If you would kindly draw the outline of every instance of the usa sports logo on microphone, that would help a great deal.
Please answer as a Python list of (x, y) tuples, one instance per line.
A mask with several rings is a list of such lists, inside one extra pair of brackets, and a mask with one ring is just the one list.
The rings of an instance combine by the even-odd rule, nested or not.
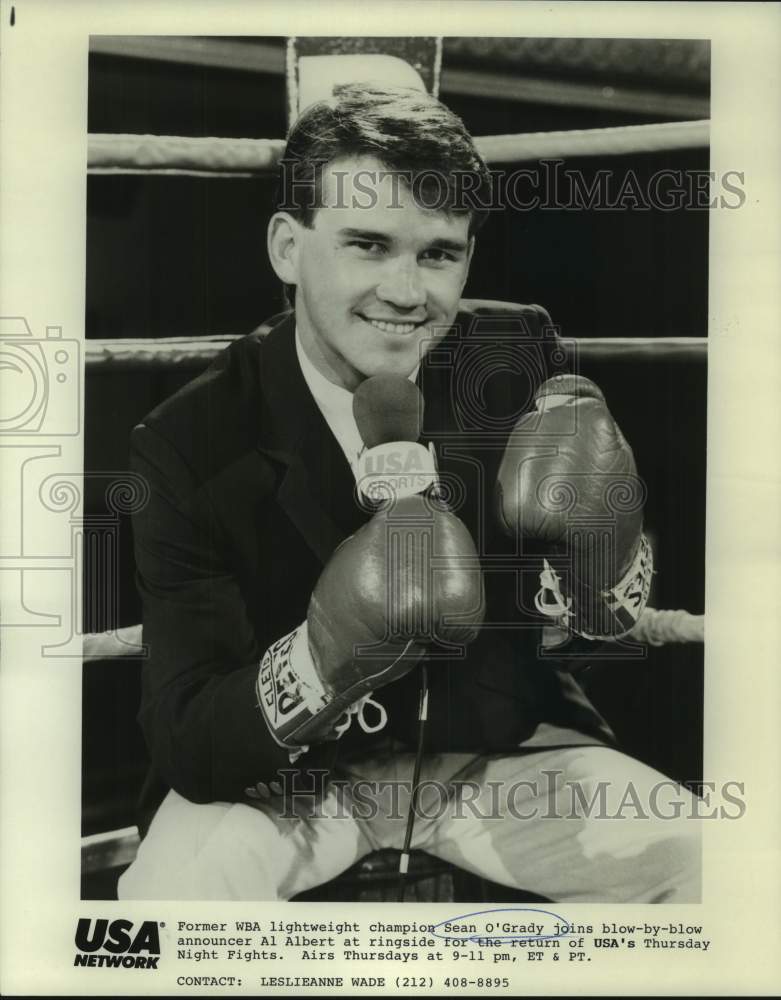
[(434, 449), (419, 443), (424, 409), (423, 397), (417, 386), (408, 379), (397, 376), (379, 375), (365, 380), (356, 390), (353, 400), (353, 410), (357, 425), (366, 447), (359, 457), (356, 470), (356, 483), (358, 495), (372, 502), (387, 502), (422, 493), (439, 484)]
[(397, 441), (378, 445), (365, 450), (359, 457), (356, 478), (358, 491), (369, 500), (378, 502), (398, 499), (423, 492), (437, 484), (437, 472), (433, 452), (421, 444), (407, 441)]

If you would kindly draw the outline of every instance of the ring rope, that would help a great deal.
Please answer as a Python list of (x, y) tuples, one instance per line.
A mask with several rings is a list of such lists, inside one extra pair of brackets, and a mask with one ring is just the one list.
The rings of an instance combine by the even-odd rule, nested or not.
[(709, 143), (710, 121), (703, 120), (591, 129), (489, 136), (475, 139), (478, 149), (488, 164), (504, 164), (544, 159), (636, 154), (645, 154), (695, 148), (706, 148)]
[(670, 643), (704, 643), (705, 620), (703, 615), (694, 615), (684, 610), (660, 610), (647, 607), (630, 633), (631, 637), (640, 642), (655, 646), (660, 646)]
[[(270, 174), (277, 168), (286, 142), (281, 139), (218, 138), (99, 133), (90, 134), (88, 144), (88, 171), (93, 174), (144, 173), (231, 177)], [(651, 153), (708, 147), (710, 122), (703, 120), (592, 129), (475, 137), (476, 145), (487, 164), (510, 164), (546, 159)]]
[(260, 172), (254, 171), (222, 170), (218, 172), (210, 169), (193, 169), (152, 167), (148, 168), (134, 167), (95, 167), (88, 169), (88, 174), (92, 176), (96, 175), (100, 176), (143, 175), (225, 179), (232, 178), (256, 178), (264, 175)]
[[(85, 344), (85, 363), (89, 370), (110, 372), (120, 367), (137, 367), (160, 368), (175, 366), (207, 365), (232, 341), (240, 339), (238, 335), (210, 335), (201, 337), (86, 339)], [(589, 361), (609, 360), (642, 361), (661, 356), (669, 359), (706, 361), (708, 340), (704, 337), (610, 338), (565, 338), (572, 343), (579, 359)]]
[(284, 140), (265, 139), (197, 137), (101, 133), (88, 136), (88, 166), (89, 170), (113, 168), (144, 172), (167, 169), (199, 170), (219, 174), (226, 172), (267, 173), (275, 171), (285, 145)]
[[(660, 646), (673, 643), (704, 643), (704, 616), (691, 614), (683, 610), (663, 610), (646, 607), (630, 633), (631, 637), (639, 642), (655, 646)], [(83, 659), (88, 660), (113, 659), (119, 657), (142, 657), (146, 655), (146, 648), (143, 643), (142, 624), (102, 632), (85, 634), (83, 638)]]

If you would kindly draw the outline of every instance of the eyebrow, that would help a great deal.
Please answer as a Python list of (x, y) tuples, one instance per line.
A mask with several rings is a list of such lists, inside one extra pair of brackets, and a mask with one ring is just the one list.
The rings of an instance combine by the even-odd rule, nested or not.
[(431, 246), (441, 249), (450, 250), (454, 252), (465, 252), (468, 247), (468, 241), (454, 240), (447, 238), (437, 238), (432, 241)]
[(347, 237), (360, 238), (366, 240), (389, 242), (392, 238), (389, 234), (381, 232), (347, 227), (339, 230), (337, 235)]
[[(369, 241), (389, 243), (394, 239), (390, 234), (383, 232), (347, 227), (338, 231), (338, 236), (349, 238), (357, 238)], [(461, 253), (467, 252), (468, 241), (454, 240), (443, 236), (432, 240), (429, 246)]]

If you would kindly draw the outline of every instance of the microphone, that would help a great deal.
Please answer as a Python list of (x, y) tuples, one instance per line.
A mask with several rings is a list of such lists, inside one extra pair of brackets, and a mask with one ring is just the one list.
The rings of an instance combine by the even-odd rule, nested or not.
[[(399, 376), (379, 375), (368, 378), (359, 385), (353, 396), (353, 413), (360, 433), (366, 447), (359, 458), (356, 476), (359, 499), (365, 498), (373, 507), (425, 492), (439, 501), (439, 483), (433, 446), (428, 449), (418, 442), (423, 421), (424, 401), (418, 387), (408, 379)], [(415, 819), (415, 805), (417, 801), (429, 703), (428, 674), (424, 660), (420, 670), (420, 693), (417, 747), (404, 843), (399, 864), (400, 878), (406, 874)], [(417, 543), (417, 558), (432, 559), (433, 547), (413, 525), (409, 533)], [(404, 581), (404, 573), (400, 569), (399, 576)], [(448, 654), (452, 655), (452, 649), (445, 647)], [(403, 887), (399, 895), (403, 900)]]
[(353, 412), (357, 426), (366, 447), (359, 458), (356, 478), (359, 493), (372, 502), (392, 500), (421, 493), (438, 484), (436, 463), (433, 447), (428, 449), (418, 441), (421, 433), (424, 410), (424, 400), (418, 387), (407, 378), (393, 375), (377, 375), (364, 380), (355, 391), (353, 398)]

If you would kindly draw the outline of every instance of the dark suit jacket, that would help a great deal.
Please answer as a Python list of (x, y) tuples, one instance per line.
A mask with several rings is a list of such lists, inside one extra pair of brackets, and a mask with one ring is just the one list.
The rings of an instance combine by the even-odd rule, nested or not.
[[(293, 317), (287, 314), (270, 328), (232, 343), (204, 373), (156, 409), (132, 433), (132, 464), (149, 482), (152, 498), (134, 519), (138, 582), (144, 605), (144, 640), (151, 654), (144, 667), (141, 720), (158, 786), (147, 794), (150, 805), (169, 785), (194, 802), (243, 800), (245, 786), (275, 778), (277, 769), (290, 767), (287, 754), (269, 737), (257, 703), (254, 683), (264, 649), (305, 620), (312, 588), (335, 547), (369, 518), (355, 502), (352, 471), (308, 389), (296, 358)], [(571, 676), (538, 659), (539, 624), (526, 593), (536, 589), (539, 568), (494, 528), (490, 497), (505, 440), (519, 414), (531, 408), (534, 388), (566, 365), (565, 354), (541, 307), (466, 302), (452, 330), (425, 358), (417, 380), (426, 403), (422, 440), (436, 446), (442, 479), (452, 487), (452, 507), (471, 530), (484, 564), (488, 612), (484, 629), (463, 658), (431, 660), (427, 750), (504, 752), (556, 744), (612, 742), (614, 737)], [(390, 715), (385, 735), (414, 746), (419, 680), (419, 669), (376, 693)], [(330, 766), (340, 745), (354, 749), (377, 740), (354, 725), (338, 744), (325, 744), (299, 759), (299, 767)]]

